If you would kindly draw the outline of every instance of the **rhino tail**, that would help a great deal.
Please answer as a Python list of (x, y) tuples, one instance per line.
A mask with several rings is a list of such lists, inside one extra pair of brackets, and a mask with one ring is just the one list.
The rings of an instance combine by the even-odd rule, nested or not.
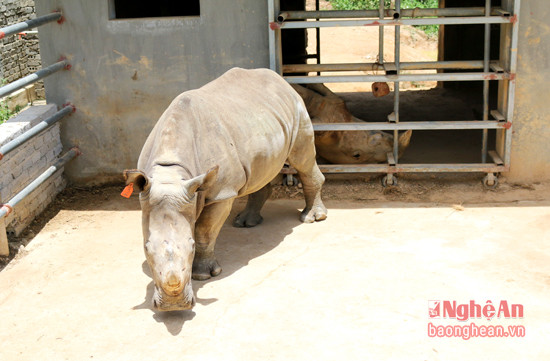
[(412, 130), (407, 130), (407, 131), (401, 134), (398, 139), (399, 149), (399, 153), (402, 154), (405, 149), (409, 146), (411, 137), (412, 135)]

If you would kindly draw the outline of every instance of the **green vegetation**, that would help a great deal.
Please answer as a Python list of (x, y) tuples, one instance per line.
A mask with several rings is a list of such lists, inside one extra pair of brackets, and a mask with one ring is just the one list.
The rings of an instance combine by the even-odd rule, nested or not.
[(0, 103), (0, 124), (4, 123), (7, 120), (18, 113), (21, 109), (21, 108), (18, 104), (13, 111), (9, 109), (8, 104), (7, 106), (7, 101), (5, 101)]
[[(379, 0), (330, 0), (333, 8), (336, 10), (354, 10), (377, 9), (379, 8)], [(439, 0), (401, 0), (401, 8), (405, 9), (424, 8), (437, 8), (439, 4)], [(420, 25), (415, 27), (425, 32), (428, 36), (433, 37), (437, 36), (439, 27), (438, 25)], [(390, 0), (384, 0), (385, 8), (390, 8)]]

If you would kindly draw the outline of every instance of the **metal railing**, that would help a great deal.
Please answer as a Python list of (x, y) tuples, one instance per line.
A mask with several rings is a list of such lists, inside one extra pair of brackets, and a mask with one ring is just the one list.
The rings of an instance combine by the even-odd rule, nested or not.
[[(340, 173), (387, 173), (385, 180), (389, 184), (393, 184), (395, 172), (483, 172), (488, 174), (484, 179), (484, 186), (496, 187), (497, 179), (494, 174), (509, 170), (510, 162), (512, 128), (517, 60), (518, 28), (520, 0), (502, 0), (502, 7), (491, 7), (491, 0), (485, 0), (485, 7), (418, 9), (401, 9), (401, 0), (395, 0), (395, 9), (386, 9), (382, 0), (378, 9), (350, 11), (317, 11), (299, 11), (280, 11), (280, 0), (268, 0), (270, 68), (284, 76), (289, 83), (394, 82), (394, 99), (393, 112), (389, 114), (387, 122), (357, 123), (335, 123), (313, 124), (314, 131), (385, 130), (394, 132), (393, 152), (388, 154), (388, 164), (340, 165), (319, 165), (323, 172)], [(282, 64), (281, 31), (285, 29), (302, 29), (342, 26), (375, 26), (379, 28), (379, 42), (378, 63), (319, 64)], [(400, 122), (400, 83), (408, 81), (483, 81), (483, 113), (480, 119), (460, 121), (420, 122)], [(432, 24), (445, 25), (484, 24), (484, 55), (482, 60), (462, 61), (400, 62), (400, 25), (428, 25)], [(400, 164), (398, 156), (398, 131), (411, 129), (424, 130), (447, 129), (482, 129), (481, 164)], [(490, 61), (491, 24), (501, 24), (501, 53), (505, 55), (497, 61)], [(395, 58), (393, 62), (384, 62), (384, 26), (395, 26)], [(500, 83), (498, 109), (489, 110), (489, 84), (492, 80)], [(361, 75), (329, 75), (320, 73), (332, 72), (363, 71), (383, 72), (385, 74)], [(488, 129), (497, 129), (497, 150), (488, 150)], [(426, 74), (402, 74), (403, 70), (437, 70), (446, 69), (446, 73)], [(448, 70), (481, 70), (467, 73)], [(291, 73), (312, 73), (306, 76), (296, 76)], [(282, 172), (293, 173), (287, 169)]]
[[(68, 162), (78, 156), (81, 152), (76, 148), (72, 148), (58, 159), (56, 162), (13, 197), (6, 203), (0, 203), (0, 255), (3, 256), (9, 255), (9, 250), (4, 221), (3, 217), (8, 216), (16, 205), (47, 180)], [(47, 130), (57, 122), (77, 109), (70, 104), (66, 104), (63, 108), (51, 116), (37, 124), (27, 131), (17, 137), (0, 148), (0, 161), (6, 155), (36, 136)], [(62, 57), (58, 62), (4, 86), (0, 88), (0, 98), (4, 97), (18, 90), (36, 82), (61, 70), (70, 70), (70, 63)], [(39, 26), (56, 21), (61, 24), (63, 21), (62, 13), (56, 12), (47, 15), (8, 26), (0, 29), (0, 39)]]

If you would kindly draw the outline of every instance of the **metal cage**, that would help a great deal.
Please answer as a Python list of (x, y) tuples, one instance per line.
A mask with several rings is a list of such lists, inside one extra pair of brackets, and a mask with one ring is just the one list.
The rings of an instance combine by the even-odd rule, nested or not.
[[(497, 186), (498, 173), (509, 171), (514, 104), (520, 0), (503, 0), (500, 7), (491, 7), (491, 0), (485, 0), (485, 7), (417, 9), (401, 9), (400, 0), (395, 0), (395, 9), (384, 9), (384, 0), (380, 0), (380, 9), (349, 11), (320, 11), (317, 0), (317, 11), (280, 11), (280, 0), (268, 0), (270, 68), (284, 76), (289, 83), (394, 82), (394, 101), (393, 112), (389, 114), (387, 122), (314, 124), (314, 130), (321, 131), (385, 130), (394, 132), (393, 152), (388, 154), (388, 164), (336, 165), (319, 165), (324, 173), (386, 173), (383, 183), (394, 184), (394, 174), (405, 172), (477, 172), (488, 173), (482, 181), (487, 188)], [(482, 119), (458, 121), (426, 121), (400, 122), (400, 94), (399, 83), (406, 81), (483, 81), (483, 112)], [(427, 25), (431, 24), (450, 25), (473, 24), (484, 24), (484, 56), (482, 60), (460, 61), (411, 62), (400, 62), (400, 25)], [(479, 163), (425, 164), (400, 164), (398, 154), (398, 130), (455, 130), (482, 129), (482, 149)], [(340, 27), (345, 26), (374, 26), (379, 28), (378, 63), (320, 64), (319, 29), (323, 27)], [(317, 29), (317, 53), (308, 57), (317, 58), (317, 64), (282, 64), (281, 29)], [(395, 26), (395, 62), (384, 62), (384, 30), (386, 26)], [(490, 61), (491, 24), (501, 24), (500, 60)], [(384, 74), (376, 75), (321, 75), (321, 72), (368, 70), (375, 66), (383, 70)], [(489, 85), (491, 81), (498, 82), (498, 109), (489, 109)], [(403, 70), (418, 70), (422, 69), (446, 70), (435, 74), (403, 74)], [(488, 150), (488, 133), (489, 129), (496, 129), (496, 149)], [(285, 75), (291, 73), (309, 73), (309, 76)]]

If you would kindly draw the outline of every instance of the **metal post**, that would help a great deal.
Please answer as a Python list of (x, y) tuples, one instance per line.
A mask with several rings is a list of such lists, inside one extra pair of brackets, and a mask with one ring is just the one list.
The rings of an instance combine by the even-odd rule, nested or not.
[(70, 67), (68, 60), (64, 59), (60, 61), (38, 71), (13, 82), (0, 88), (0, 98), (12, 93), (26, 86), (34, 83), (54, 73), (63, 69), (69, 69)]
[(50, 117), (39, 123), (27, 131), (16, 138), (12, 140), (0, 148), (0, 161), (6, 155), (18, 147), (42, 132), (48, 128), (67, 115), (75, 111), (75, 108), (72, 106), (67, 106), (62, 109)]
[[(395, 61), (396, 73), (399, 77), (400, 73), (400, 26), (395, 26)], [(394, 84), (394, 121), (399, 124), (399, 92), (400, 90), (399, 85), (400, 83), (396, 81)], [(398, 130), (394, 130), (394, 136), (393, 153), (396, 165), (399, 162), (398, 157)], [(400, 0), (395, 0), (395, 4), (396, 12), (394, 15), (394, 19), (399, 19), (401, 7)]]
[(274, 0), (268, 0), (268, 24), (269, 28), (268, 32), (269, 50), (269, 66), (271, 70), (276, 71), (276, 40), (274, 26), (275, 17), (277, 16), (275, 9)]
[[(321, 54), (320, 35), (320, 28), (318, 27), (315, 29), (316, 33), (316, 58), (317, 64), (321, 64)], [(318, 11), (320, 10), (319, 5), (319, 0), (316, 0), (316, 11)], [(316, 22), (317, 22), (321, 19), (317, 18), (316, 17)], [(320, 71), (319, 73), (318, 71), (317, 75), (321, 75)]]
[[(384, 26), (380, 26), (379, 29), (379, 48), (378, 63), (380, 64), (384, 64)], [(384, 18), (384, 0), (380, 0), (379, 7), (379, 17), (382, 21)]]
[(15, 24), (2, 28), (0, 28), (0, 39), (10, 35), (16, 34), (32, 28), (37, 27), (41, 25), (55, 21), (60, 21), (62, 18), (62, 14), (58, 12), (53, 13), (39, 17)]
[[(279, 22), (292, 19), (292, 20), (321, 19), (335, 19), (380, 18), (380, 14), (379, 10), (324, 10), (322, 11), (286, 11), (277, 18)], [(401, 9), (400, 13), (402, 18), (406, 18), (437, 17), (441, 16), (446, 17), (459, 17), (482, 16), (486, 15), (484, 7), (462, 7), (460, 8), (444, 8), (422, 9), (418, 8), (412, 9)], [(499, 8), (492, 9), (491, 15), (495, 16), (508, 14), (509, 13)], [(394, 9), (385, 9), (381, 18), (393, 16)]]
[[(510, 51), (510, 59), (509, 72), (515, 76), (508, 81), (508, 98), (506, 114), (505, 114), (507, 122), (513, 125), (514, 113), (514, 100), (516, 85), (515, 77), (517, 70), (517, 61), (518, 43), (519, 31), (520, 5), (520, 0), (515, 0), (513, 7), (513, 17), (515, 20), (511, 22), (512, 24)], [(512, 136), (512, 130), (508, 129), (506, 132), (505, 147), (505, 155), (504, 164), (510, 167)]]
[[(484, 72), (488, 72), (490, 64), (490, 24), (485, 24), (484, 55)], [(489, 112), (489, 80), (483, 80), (483, 119), (484, 121), (488, 120)], [(488, 145), (488, 130), (484, 129), (482, 133), (482, 150), (481, 159), (482, 163), (486, 163), (487, 159)], [(491, 8), (491, 0), (486, 0), (485, 7), (485, 16), (488, 17), (490, 16)]]

